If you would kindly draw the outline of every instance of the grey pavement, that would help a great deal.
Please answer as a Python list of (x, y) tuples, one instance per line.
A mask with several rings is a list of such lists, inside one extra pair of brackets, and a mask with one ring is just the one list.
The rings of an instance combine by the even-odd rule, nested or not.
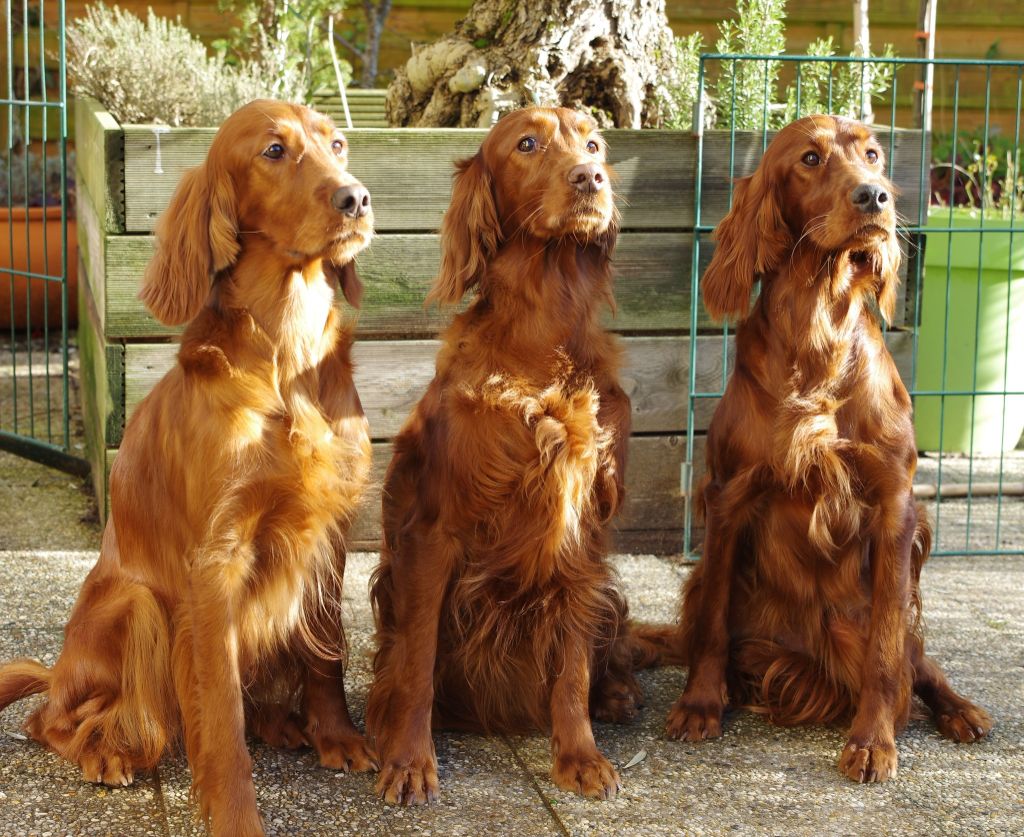
[[(1024, 834), (1024, 557), (934, 557), (922, 578), (928, 644), (959, 689), (989, 709), (997, 724), (989, 740), (977, 745), (956, 745), (939, 737), (930, 720), (914, 720), (900, 738), (899, 778), (880, 786), (857, 786), (839, 775), (835, 765), (845, 735), (834, 728), (779, 729), (749, 711), (732, 713), (722, 739), (699, 745), (667, 741), (662, 734), (665, 715), (683, 685), (682, 669), (642, 673), (648, 704), (634, 723), (624, 726), (596, 725), (598, 745), (621, 770), (623, 792), (612, 802), (586, 801), (556, 788), (549, 780), (550, 756), (547, 738), (542, 734), (505, 738), (443, 733), (436, 736), (442, 786), (440, 803), (426, 809), (392, 809), (372, 796), (372, 775), (344, 775), (318, 767), (310, 751), (277, 751), (253, 743), (255, 784), (269, 834), (281, 835), (585, 835), (669, 835)], [(63, 625), (82, 580), (98, 554), (99, 535), (87, 492), (79, 479), (0, 453), (0, 661), (24, 654), (52, 663), (60, 649)], [(26, 700), (0, 713), (0, 835), (202, 835), (188, 798), (189, 772), (182, 756), (168, 756), (155, 773), (139, 777), (132, 788), (114, 790), (82, 782), (78, 770), (19, 734), (32, 703)], [(686, 567), (671, 559), (652, 556), (615, 556), (635, 616), (647, 620), (671, 620)], [(346, 577), (347, 628), (353, 649), (348, 688), (357, 722), (361, 723), (370, 670), (371, 616), (365, 591), (376, 555), (352, 555)], [(1004, 538), (1021, 545), (1021, 498), (1004, 498)], [(943, 513), (952, 519), (957, 507), (943, 503)]]

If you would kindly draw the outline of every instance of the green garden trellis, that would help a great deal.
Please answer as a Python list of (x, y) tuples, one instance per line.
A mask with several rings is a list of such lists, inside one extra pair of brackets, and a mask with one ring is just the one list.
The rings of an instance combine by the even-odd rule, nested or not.
[[(6, 290), (0, 335), (0, 447), (75, 473), (87, 472), (87, 465), (71, 452), (68, 256), (68, 129), (64, 39), (65, 11), (64, 0), (6, 0), (0, 85), (4, 160), (2, 209), (6, 209), (6, 263), (0, 263), (0, 290)], [(50, 255), (55, 237), (59, 243), (60, 259)], [(22, 244), (26, 251), (25, 262), (14, 255)]]
[[(823, 108), (832, 113), (839, 70), (862, 80), (875, 67), (891, 71), (891, 88), (875, 117), (887, 118), (888, 161), (896, 162), (895, 145), (917, 83), (917, 74), (927, 65), (935, 69), (941, 95), (935, 100), (951, 136), (949, 194), (935, 196), (949, 204), (945, 218), (942, 208), (928, 216), (932, 196), (930, 151), (935, 133), (922, 136), (917, 161), (899, 160), (901, 168), (917, 165), (916, 217), (900, 217), (901, 234), (907, 243), (906, 319), (901, 326), (911, 334), (909, 366), (904, 377), (919, 413), (937, 399), (939, 451), (921, 460), (930, 467), (922, 484), (914, 487), (930, 503), (936, 534), (934, 554), (1005, 554), (1021, 551), (1020, 542), (1008, 534), (1007, 504), (1013, 502), (1014, 519), (1021, 518), (1020, 484), (1007, 478), (1007, 464), (1023, 460), (1006, 450), (1003, 437), (1019, 436), (1016, 413), (1024, 409), (1024, 388), (1008, 384), (1013, 365), (1024, 366), (1024, 344), (1018, 336), (1024, 329), (1024, 297), (1024, 235), (1018, 189), (1012, 187), (1000, 213), (977, 212), (975, 221), (953, 223), (958, 172), (967, 170), (959, 147), (965, 121), (960, 117), (967, 97), (962, 95), (966, 77), (977, 87), (980, 74), (983, 93), (969, 104), (980, 110), (981, 160), (972, 184), (980, 198), (992, 194), (987, 155), (993, 136), (993, 92), (998, 89), (1012, 137), (1009, 171), (1012, 180), (1019, 175), (1024, 62), (724, 54), (704, 54), (699, 63), (694, 124), (697, 139), (693, 259), (690, 270), (690, 333), (695, 337), (702, 332), (699, 280), (713, 225), (702, 218), (709, 76), (725, 77), (713, 106), (727, 115), (728, 169), (707, 174), (728, 178), (730, 198), (733, 180), (753, 169), (737, 169), (737, 77), (763, 78), (759, 132), (762, 153), (781, 117), (774, 75), (788, 75), (792, 119), (814, 112), (801, 106), (819, 95), (805, 96), (809, 78), (826, 80)], [(976, 302), (967, 331), (974, 335), (970, 358), (954, 357), (958, 349), (951, 345), (952, 319), (962, 312), (952, 312), (954, 240), (968, 235), (977, 237)], [(697, 405), (703, 400), (721, 397), (730, 367), (730, 332), (727, 325), (716, 330), (722, 355), (720, 387), (710, 390), (698, 387), (698, 351), (707, 351), (707, 340), (690, 340), (687, 449), (681, 490), (692, 498), (696, 471), (702, 465), (697, 450)], [(997, 235), (1008, 239), (1007, 259), (995, 270), (1005, 276), (1005, 304), (1002, 318), (982, 317), (982, 254)], [(924, 385), (921, 359), (922, 305), (928, 276), (928, 302), (944, 297), (938, 382)], [(998, 455), (981, 458), (974, 454), (983, 446), (975, 436), (978, 403), (1001, 402)], [(982, 334), (1003, 334), (1002, 376), (999, 384), (986, 386), (978, 377)], [(951, 409), (967, 400), (970, 410), (965, 457), (954, 457), (944, 448)], [(946, 269), (926, 272), (924, 256), (929, 235), (935, 247), (946, 250)], [(684, 553), (698, 553), (693, 503), (686, 503)], [(971, 375), (966, 385), (952, 381), (951, 370), (966, 363)], [(956, 517), (943, 507), (946, 495), (959, 497)], [(862, 118), (866, 102), (862, 96), (854, 112), (845, 114)], [(927, 347), (925, 360), (931, 362), (934, 349)], [(989, 479), (979, 480), (976, 474), (986, 471)]]
[[(1024, 400), (1024, 387), (1009, 383), (1008, 373), (1024, 368), (1024, 350), (1018, 350), (1024, 322), (1011, 315), (1019, 275), (1024, 276), (1024, 230), (1017, 192), (1011, 190), (1005, 217), (981, 214), (973, 227), (964, 227), (952, 210), (928, 217), (930, 165), (936, 138), (944, 132), (953, 138), (944, 162), (951, 172), (948, 198), (954, 198), (957, 171), (970, 163), (957, 141), (975, 121), (985, 148), (999, 127), (1019, 158), (1024, 62), (794, 56), (703, 55), (699, 65), (693, 261), (688, 278), (682, 270), (679, 281), (691, 287), (690, 336), (689, 378), (686, 392), (689, 429), (681, 489), (690, 497), (702, 458), (696, 415), (722, 393), (729, 367), (731, 349), (729, 328), (710, 329), (700, 310), (698, 284), (716, 219), (707, 213), (702, 186), (712, 180), (725, 184), (750, 170), (781, 119), (808, 113), (811, 106), (832, 110), (844, 68), (847, 81), (881, 66), (892, 70), (891, 92), (875, 104), (876, 118), (892, 127), (879, 131), (900, 174), (915, 174), (914, 195), (904, 194), (897, 206), (915, 205), (915, 212), (901, 222), (907, 245), (904, 318), (892, 330), (903, 342), (905, 379), (918, 407), (938, 402), (935, 432), (940, 443), (952, 433), (954, 407), (968, 401), (967, 456), (944, 453), (922, 458), (922, 481), (935, 496), (927, 499), (937, 527), (936, 553), (999, 554), (1020, 551), (1024, 503), (1015, 493), (1024, 475), (1024, 458), (1001, 447), (996, 454), (974, 456), (982, 434), (975, 422), (976, 405), (993, 398), (1001, 405), (998, 435), (1007, 435), (1013, 398)], [(0, 326), (0, 447), (80, 474), (86, 467), (72, 445), (68, 267), (68, 108), (65, 73), (63, 0), (8, 0), (0, 61), (3, 145), (6, 161), (0, 184), (7, 188), (0, 209), (26, 208), (34, 171), (13, 165), (14, 152), (40, 150), (43, 170), (56, 171), (58, 219), (43, 228), (42, 236), (60, 240), (60, 257), (22, 267), (0, 261), (0, 291), (7, 287), (9, 325)], [(926, 256), (950, 256), (966, 247), (980, 254), (999, 236), (1009, 239), (1008, 251), (1000, 269), (1005, 276), (1003, 314), (984, 314), (981, 302), (988, 293), (979, 259), (974, 267), (973, 300), (957, 293), (952, 268), (925, 267)], [(717, 85), (717, 106), (727, 127), (716, 133), (728, 146), (719, 164), (707, 165), (704, 119), (710, 81), (742, 66), (751, 69), (755, 130), (741, 144), (735, 91)], [(935, 69), (935, 133), (923, 136), (910, 115), (919, 72), (927, 66)], [(977, 358), (989, 351), (989, 338), (1000, 333), (1005, 350), (1001, 360), (1002, 382), (997, 387), (980, 380)], [(923, 307), (939, 299), (938, 349), (923, 341)], [(699, 356), (718, 351), (721, 380), (698, 388)], [(682, 545), (688, 555), (698, 551), (692, 505), (687, 503)], [(0, 234), (12, 250), (16, 238), (28, 240), (28, 227), (15, 224)], [(793, 94), (784, 104), (768, 71), (777, 68)], [(982, 164), (973, 185), (980, 195), (988, 193), (989, 170)], [(968, 321), (966, 347), (953, 344), (959, 319)], [(59, 287), (59, 312), (52, 311), (45, 288)], [(938, 361), (932, 382), (922, 373), (933, 359)], [(26, 325), (16, 326), (16, 306), (22, 307)], [(15, 303), (15, 287), (24, 286), (26, 298)], [(44, 316), (36, 317), (32, 302), (41, 299)], [(901, 145), (906, 136), (917, 136), (917, 145)], [(943, 500), (952, 491), (967, 496), (957, 500)], [(959, 366), (967, 370), (966, 379), (954, 378)], [(916, 156), (908, 156), (907, 147), (917, 147)]]

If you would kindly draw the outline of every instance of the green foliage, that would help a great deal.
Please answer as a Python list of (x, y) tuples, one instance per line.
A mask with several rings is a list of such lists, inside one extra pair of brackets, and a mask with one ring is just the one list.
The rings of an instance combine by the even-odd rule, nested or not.
[[(770, 107), (778, 82), (780, 63), (771, 61), (724, 60), (717, 78), (709, 84), (710, 97), (716, 102), (720, 122), (735, 126), (737, 130), (759, 130), (771, 121)], [(716, 44), (716, 52), (723, 54), (777, 55), (785, 51), (784, 17), (786, 0), (737, 0), (737, 20), (724, 20), (718, 24), (720, 36)]]
[(667, 101), (665, 127), (676, 129), (687, 129), (692, 125), (694, 105), (696, 101), (698, 91), (699, 57), (703, 49), (703, 39), (698, 31), (685, 38), (676, 38), (675, 43), (676, 58), (675, 77), (665, 88), (664, 97)]
[[(326, 35), (326, 21), (329, 15), (339, 22), (344, 6), (343, 0), (285, 0), (279, 3), (268, 0), (220, 0), (220, 11), (239, 17), (240, 25), (231, 29), (227, 37), (214, 42), (214, 46), (227, 62), (239, 66), (251, 66), (257, 68), (269, 82), (276, 98), (289, 98), (310, 103), (314, 92), (324, 87), (338, 88)], [(351, 64), (340, 60), (343, 82), (347, 84), (351, 77)]]
[[(704, 126), (742, 130), (774, 130), (802, 115), (821, 111), (860, 119), (867, 109), (868, 100), (882, 97), (891, 87), (894, 65), (885, 63), (831, 62), (826, 60), (836, 54), (833, 38), (817, 39), (808, 48), (807, 55), (821, 57), (821, 61), (793, 63), (797, 76), (779, 95), (779, 77), (783, 62), (764, 59), (723, 59), (717, 63), (718, 72), (706, 78)], [(766, 56), (783, 54), (785, 47), (785, 0), (737, 0), (737, 19), (719, 22), (719, 37), (716, 44), (716, 53)], [(690, 127), (698, 90), (696, 82), (702, 45), (699, 33), (676, 41), (677, 78), (669, 85), (668, 96), (674, 115), (666, 127)], [(881, 57), (892, 58), (895, 54), (888, 44)], [(716, 64), (708, 64), (705, 69), (716, 69)]]
[(231, 66), (222, 53), (210, 57), (204, 44), (178, 23), (156, 16), (150, 8), (146, 22), (129, 13), (100, 3), (87, 7), (85, 15), (67, 26), (66, 45), (72, 93), (96, 98), (121, 123), (159, 122), (174, 126), (216, 125), (243, 104), (254, 99), (270, 97), (296, 100), (299, 91), (278, 79), (266, 77), (261, 67), (244, 61)]
[[(890, 89), (895, 66), (889, 63), (838, 62), (817, 61), (798, 64), (798, 76), (787, 88), (783, 124), (810, 113), (830, 113), (860, 120), (869, 109), (870, 99), (880, 99)], [(836, 55), (834, 40), (830, 37), (813, 41), (806, 54), (826, 58)], [(880, 58), (894, 58), (894, 52), (891, 45), (886, 45)]]

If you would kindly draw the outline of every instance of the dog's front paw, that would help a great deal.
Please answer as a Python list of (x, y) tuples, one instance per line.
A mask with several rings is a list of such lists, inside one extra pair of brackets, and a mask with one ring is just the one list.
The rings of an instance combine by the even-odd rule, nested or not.
[(349, 733), (310, 733), (314, 747), (318, 753), (320, 766), (345, 772), (376, 770), (379, 766), (375, 755), (363, 736), (357, 732)]
[(134, 780), (134, 769), (128, 757), (112, 751), (103, 752), (98, 749), (88, 749), (80, 755), (78, 762), (85, 780), (92, 783), (101, 784), (113, 787), (126, 787), (132, 784)]
[(850, 739), (840, 756), (839, 769), (851, 780), (862, 783), (882, 782), (896, 777), (898, 757), (894, 742), (866, 742), (855, 737)]
[(592, 717), (598, 721), (621, 724), (632, 721), (643, 704), (643, 692), (636, 678), (630, 674), (618, 677), (606, 676), (598, 688), (592, 703)]
[(723, 702), (717, 698), (709, 700), (699, 700), (684, 693), (671, 708), (666, 722), (666, 734), (669, 738), (695, 742), (699, 742), (707, 739), (720, 737), (722, 733)]
[(310, 743), (304, 732), (302, 719), (295, 713), (280, 705), (274, 704), (262, 706), (256, 709), (248, 720), (249, 731), (268, 745), (275, 748), (296, 749), (306, 746)]
[(437, 801), (439, 789), (436, 760), (430, 757), (397, 761), (391, 761), (383, 765), (375, 787), (376, 794), (389, 804), (422, 805)]
[(553, 782), (560, 788), (577, 793), (585, 797), (597, 799), (614, 799), (620, 788), (618, 773), (609, 761), (596, 750), (591, 753), (561, 753), (555, 757), (551, 775)]

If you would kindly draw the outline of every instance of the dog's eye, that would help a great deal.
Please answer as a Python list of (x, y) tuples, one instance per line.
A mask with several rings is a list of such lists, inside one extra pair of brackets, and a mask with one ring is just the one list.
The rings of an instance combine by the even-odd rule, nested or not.
[(279, 143), (273, 143), (264, 150), (263, 155), (264, 156), (270, 159), (277, 160), (284, 156), (285, 150), (284, 146)]
[(878, 161), (879, 157), (878, 153), (874, 150), (868, 150), (865, 155), (868, 162), (872, 164), (876, 163)]
[(593, 140), (588, 140), (586, 147), (589, 153), (596, 154), (599, 150), (599, 146), (597, 142)]
[(526, 153), (530, 153), (536, 150), (537, 146), (537, 142), (535, 138), (531, 137), (524, 137), (519, 142), (517, 147), (520, 152)]
[(334, 139), (331, 144), (332, 149), (335, 154), (339, 156), (344, 152), (345, 148), (345, 144), (343, 140), (339, 139)]
[(820, 156), (815, 152), (807, 152), (802, 158), (802, 162), (809, 167), (814, 167), (820, 165)]

